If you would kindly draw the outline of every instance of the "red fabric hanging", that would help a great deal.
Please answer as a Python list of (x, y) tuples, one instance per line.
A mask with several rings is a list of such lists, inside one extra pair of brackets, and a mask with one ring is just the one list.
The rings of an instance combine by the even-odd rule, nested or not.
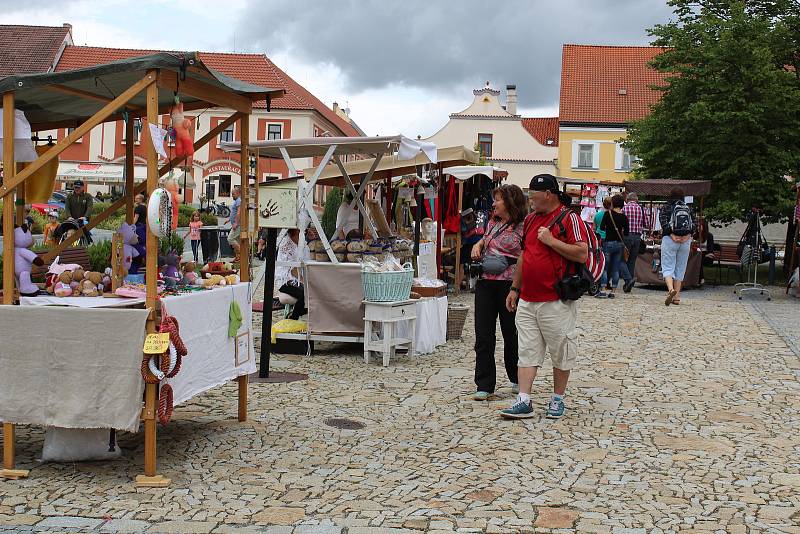
[(449, 181), (448, 190), (448, 199), (443, 226), (447, 232), (454, 233), (459, 233), (461, 229), (460, 211), (459, 209), (456, 188), (456, 178), (451, 176)]

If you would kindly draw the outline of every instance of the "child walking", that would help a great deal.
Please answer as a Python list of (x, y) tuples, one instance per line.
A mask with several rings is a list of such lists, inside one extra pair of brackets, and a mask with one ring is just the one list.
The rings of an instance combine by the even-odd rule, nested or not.
[(187, 235), (190, 238), (192, 251), (195, 262), (199, 262), (198, 255), (198, 250), (200, 243), (200, 230), (203, 225), (199, 211), (195, 211), (192, 215), (189, 225), (189, 231)]
[(48, 214), (48, 223), (43, 229), (43, 234), (44, 245), (51, 246), (56, 245), (54, 233), (58, 226), (58, 220), (57, 222), (58, 214), (56, 211), (50, 211)]

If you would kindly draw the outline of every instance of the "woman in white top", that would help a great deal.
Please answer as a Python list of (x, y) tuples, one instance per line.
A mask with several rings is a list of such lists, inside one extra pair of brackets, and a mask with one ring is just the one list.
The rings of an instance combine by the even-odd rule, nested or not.
[[(307, 312), (304, 301), (304, 289), (298, 275), (298, 267), (275, 265), (275, 287), (277, 287), (277, 303), (273, 302), (273, 307), (282, 304), (294, 304), (289, 319), (298, 319)], [(299, 236), (299, 230), (290, 228), (278, 246), (276, 262), (295, 262), (300, 261), (300, 253), (298, 248)]]
[(336, 226), (339, 230), (336, 236), (340, 239), (345, 239), (350, 232), (354, 230), (359, 231), (359, 213), (357, 203), (353, 202), (353, 194), (348, 189), (344, 194), (341, 204), (337, 212), (336, 222)]

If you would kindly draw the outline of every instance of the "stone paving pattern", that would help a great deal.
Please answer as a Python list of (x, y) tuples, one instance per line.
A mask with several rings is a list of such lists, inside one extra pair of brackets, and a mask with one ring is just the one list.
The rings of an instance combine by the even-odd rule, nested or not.
[[(738, 301), (727, 289), (687, 292), (680, 307), (664, 307), (662, 293), (638, 289), (611, 302), (585, 298), (580, 306), (581, 356), (567, 393), (567, 417), (557, 422), (538, 417), (521, 422), (500, 421), (496, 413), (514, 398), (506, 384), (490, 402), (471, 401), (473, 364), (471, 314), (462, 341), (451, 342), (436, 353), (416, 358), (400, 356), (386, 369), (376, 362), (366, 366), (356, 345), (325, 345), (311, 357), (276, 355), (272, 369), (308, 373), (309, 381), (251, 385), (249, 422), (237, 424), (235, 384), (218, 388), (177, 409), (170, 425), (158, 428), (159, 470), (173, 482), (167, 489), (136, 489), (131, 480), (142, 471), (142, 435), (121, 434), (124, 459), (109, 463), (37, 464), (43, 442), (43, 429), (21, 426), (18, 431), (19, 466), (33, 469), (27, 480), (0, 482), (0, 532), (183, 532), (303, 534), (344, 534), (438, 532), (578, 532), (624, 534), (672, 532), (800, 532), (800, 362), (786, 341), (797, 337), (799, 302), (777, 296), (773, 302)], [(552, 381), (546, 368), (535, 385), (534, 401), (542, 415)], [(322, 423), (330, 417), (350, 418), (366, 424), (362, 430), (337, 430)]]

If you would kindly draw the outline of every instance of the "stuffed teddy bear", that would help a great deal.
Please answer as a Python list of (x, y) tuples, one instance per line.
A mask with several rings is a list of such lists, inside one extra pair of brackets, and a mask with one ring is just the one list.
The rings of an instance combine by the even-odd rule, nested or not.
[(171, 125), (175, 133), (175, 153), (178, 158), (186, 157), (191, 160), (194, 153), (193, 139), (190, 131), (191, 121), (185, 118), (183, 103), (177, 102), (173, 107), (171, 113)]
[(138, 243), (138, 238), (136, 232), (135, 226), (123, 222), (117, 232), (123, 239), (123, 262), (125, 273), (129, 272), (133, 258), (137, 257), (139, 253), (134, 246)]
[[(59, 264), (60, 257), (56, 257), (55, 259), (48, 269), (46, 280), (46, 288), (49, 293), (53, 294), (55, 289), (55, 285), (59, 280), (60, 275), (66, 271), (71, 271), (82, 268), (77, 264)], [(67, 281), (67, 285), (72, 281), (71, 274)]]
[(184, 264), (183, 269), (183, 276), (181, 280), (181, 284), (186, 286), (203, 285), (202, 281), (195, 271), (196, 271), (196, 263), (193, 261), (189, 261)]
[(14, 232), (15, 260), (14, 268), (17, 286), (21, 295), (26, 296), (32, 296), (38, 293), (39, 287), (32, 283), (31, 278), (32, 265), (40, 266), (44, 264), (43, 260), (35, 253), (29, 249), (33, 244), (33, 237), (26, 224), (24, 224), (20, 227), (15, 227)]
[(54, 295), (58, 297), (69, 297), (73, 295), (73, 291), (69, 284), (66, 284), (60, 281), (58, 281), (52, 286)]
[(79, 296), (90, 297), (95, 297), (99, 295), (98, 287), (88, 278), (84, 278), (79, 284)]
[(180, 257), (172, 251), (165, 256), (159, 256), (158, 261), (162, 277), (167, 287), (173, 287), (181, 281), (181, 275), (178, 266), (180, 261)]

